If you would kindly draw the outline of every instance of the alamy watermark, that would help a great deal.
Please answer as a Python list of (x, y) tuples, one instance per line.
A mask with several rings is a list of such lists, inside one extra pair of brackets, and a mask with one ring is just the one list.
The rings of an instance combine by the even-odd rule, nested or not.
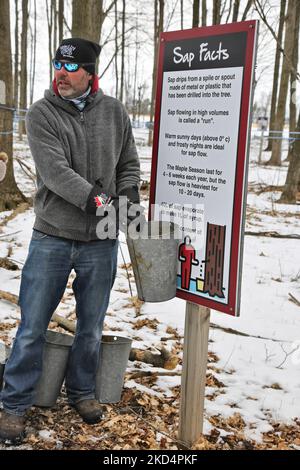
[(176, 239), (180, 240), (188, 235), (195, 248), (202, 246), (204, 235), (204, 209), (203, 204), (187, 204), (183, 205), (170, 203), (155, 204), (151, 205), (151, 212), (153, 220), (147, 221), (144, 213), (145, 209), (139, 204), (128, 204), (126, 196), (120, 196), (117, 205), (111, 204), (100, 206), (97, 210), (97, 216), (101, 217), (97, 225), (96, 230), (97, 237), (102, 240), (107, 239), (113, 239), (117, 237), (119, 229), (127, 236), (133, 239), (151, 239), (149, 238)]

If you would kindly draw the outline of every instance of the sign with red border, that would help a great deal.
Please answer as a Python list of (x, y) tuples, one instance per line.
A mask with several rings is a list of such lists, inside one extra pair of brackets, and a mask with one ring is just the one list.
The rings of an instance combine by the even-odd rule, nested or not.
[(162, 33), (160, 37), (151, 179), (149, 218), (157, 220), (172, 220), (180, 227), (182, 240), (178, 252), (177, 297), (235, 316), (239, 315), (240, 305), (241, 277), (246, 196), (250, 123), (258, 22), (254, 20), (237, 23)]

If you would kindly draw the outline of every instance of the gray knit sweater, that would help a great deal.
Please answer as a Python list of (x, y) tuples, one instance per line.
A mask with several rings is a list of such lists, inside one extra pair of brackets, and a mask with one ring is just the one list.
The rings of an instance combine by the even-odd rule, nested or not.
[(102, 185), (103, 191), (109, 195), (116, 195), (126, 188), (139, 184), (140, 167), (129, 118), (125, 109), (119, 101), (103, 94), (101, 90), (89, 96), (84, 110), (80, 112), (74, 105), (63, 100), (52, 91), (46, 90), (44, 98), (31, 105), (26, 117), (26, 125), (29, 144), (36, 166), (38, 188), (36, 193), (34, 206), (36, 217), (34, 228), (48, 234), (75, 240), (86, 241), (97, 239), (96, 228), (99, 217), (86, 214), (85, 209), (88, 197), (96, 181)]

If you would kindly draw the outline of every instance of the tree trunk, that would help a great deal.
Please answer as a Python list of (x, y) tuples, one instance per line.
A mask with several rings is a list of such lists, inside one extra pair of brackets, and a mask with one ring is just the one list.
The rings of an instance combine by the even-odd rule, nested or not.
[(137, 83), (138, 63), (138, 51), (139, 47), (138, 38), (138, 10), (137, 8), (136, 14), (136, 18), (135, 35), (136, 33), (135, 42), (135, 63), (134, 78), (133, 93), (132, 120), (136, 122), (137, 106), (137, 98), (136, 100), (137, 92)]
[(50, 89), (53, 77), (53, 70), (51, 61), (53, 57), (52, 50), (52, 25), (53, 21), (52, 16), (52, 9), (51, 4), (49, 4), (48, 0), (46, 0), (46, 14), (47, 18), (48, 34), (48, 47), (49, 67), (49, 87)]
[(221, 14), (221, 0), (213, 0), (213, 12), (212, 21), (213, 25), (220, 24)]
[[(293, 58), (292, 56), (294, 71), (291, 71), (290, 78), (290, 94), (289, 117), (289, 132), (291, 133), (295, 132), (296, 126), (297, 113), (296, 104), (297, 73), (298, 63), (299, 35), (299, 31), (300, 9), (300, 3), (298, 0), (295, 15), (295, 22), (293, 35), (294, 39), (293, 52)], [(290, 161), (292, 156), (292, 149), (293, 145), (290, 140), (289, 150), (287, 158), (287, 161)], [(290, 139), (294, 138), (292, 137), (290, 133)]]
[[(159, 34), (163, 32), (164, 14), (164, 0), (154, 0), (155, 9), (154, 20), (154, 58), (152, 80), (152, 92), (151, 96), (150, 117), (150, 122), (153, 122), (155, 107), (155, 99), (157, 79), (157, 68), (159, 44), (158, 45), (159, 38)], [(151, 146), (153, 137), (153, 130), (150, 128), (148, 138), (148, 145)], [(159, 18), (158, 15), (158, 2), (159, 4)]]
[(181, 26), (181, 30), (183, 30), (183, 21), (184, 17), (183, 8), (183, 0), (180, 0), (180, 14)]
[(224, 299), (223, 286), (224, 253), (225, 249), (225, 235), (226, 227), (207, 223), (207, 237), (206, 248), (205, 265), (204, 292), (208, 292), (210, 296), (217, 296)]
[[(285, 16), (286, 6), (286, 0), (281, 0), (278, 33), (278, 40), (276, 50), (274, 69), (273, 80), (273, 85), (271, 103), (270, 119), (269, 130), (273, 131), (275, 130), (276, 108), (278, 88), (279, 75), (281, 55), (281, 48), (283, 32)], [(265, 151), (272, 151), (272, 146), (273, 140), (269, 138), (267, 149), (266, 147)]]
[(18, 23), (19, 17), (18, 0), (15, 0), (15, 48), (14, 69), (14, 107), (18, 109), (19, 97), (19, 44), (19, 28)]
[[(287, 174), (285, 185), (280, 199), (278, 202), (285, 203), (296, 203), (298, 193), (300, 197), (299, 191), (300, 189), (299, 187), (300, 183), (300, 139), (295, 141), (294, 145), (292, 147), (292, 153)], [(299, 113), (297, 126), (296, 131), (300, 133), (300, 113)]]
[[(22, 22), (21, 45), (21, 61), (20, 84), (20, 109), (25, 110), (27, 107), (27, 52), (28, 20), (28, 0), (22, 0)], [(25, 123), (24, 119), (26, 111), (21, 111), (21, 115), (22, 119), (20, 119), (19, 124), (19, 136), (22, 140), (22, 135), (26, 133), (25, 127)]]
[(121, 73), (120, 94), (120, 101), (123, 102), (124, 84), (124, 79), (125, 75), (124, 71), (125, 57), (125, 19), (126, 7), (125, 0), (123, 0), (122, 17), (122, 31), (121, 52)]
[[(293, 38), (295, 19), (296, 0), (289, 0), (287, 14), (285, 24), (285, 37), (284, 48), (285, 54), (283, 58), (282, 68), (276, 116), (275, 126), (277, 131), (283, 131), (285, 118), (285, 111), (288, 88), (290, 72), (290, 67), (289, 62), (292, 62), (293, 50), (293, 45), (294, 43)], [(268, 162), (269, 165), (280, 166), (281, 164), (281, 157), (282, 141), (279, 139), (274, 139), (272, 147), (272, 154), (271, 158)]]
[(73, 0), (72, 19), (72, 37), (80, 37), (99, 43), (100, 41), (102, 26), (101, 20), (102, 16), (103, 1), (95, 0), (85, 0), (84, 5), (84, 15), (83, 12), (83, 4), (82, 0)]
[[(14, 176), (12, 155), (13, 151), (12, 145), (13, 141), (13, 115), (12, 110), (0, 109), (0, 148), (8, 157), (6, 172), (4, 179), (0, 183), (0, 211), (9, 210), (13, 209), (21, 202), (27, 201), (17, 187)], [(0, 104), (10, 108), (13, 108), (13, 96), (12, 61), (10, 27), (10, 19), (9, 0), (2, 0), (0, 11), (0, 43), (2, 46), (0, 57)]]
[(207, 24), (207, 5), (206, 0), (202, 0), (202, 26), (206, 26)]
[(118, 53), (117, 53), (119, 49), (118, 42), (118, 6), (116, 1), (115, 6), (115, 52), (116, 50), (115, 59), (115, 87), (116, 85), (115, 92), (115, 97), (118, 98), (119, 85), (118, 66)]
[(238, 20), (238, 16), (240, 4), (240, 0), (235, 0), (234, 3), (233, 14), (232, 18), (232, 22), (237, 22)]
[(247, 15), (253, 3), (253, 0), (248, 0), (248, 1), (245, 8), (244, 12), (242, 16), (242, 20), (240, 21), (245, 21), (247, 17)]
[(62, 41), (63, 37), (63, 33), (64, 15), (64, 0), (59, 0), (59, 4), (58, 19), (59, 37), (59, 45)]
[[(115, 5), (116, 0), (112, 0), (106, 10), (103, 10), (103, 0), (85, 0), (84, 5), (84, 15), (83, 12), (83, 4), (82, 0), (73, 0), (72, 5), (72, 37), (81, 37), (99, 44), (101, 37), (103, 23), (109, 12)], [(97, 60), (96, 71), (98, 68), (98, 62)]]
[(52, 49), (53, 57), (56, 50), (58, 46), (58, 27), (57, 29), (58, 23), (58, 15), (57, 4), (56, 0), (51, 0), (52, 15), (53, 21), (53, 28)]
[(34, 10), (33, 19), (34, 23), (33, 28), (33, 32), (31, 38), (31, 61), (30, 80), (30, 106), (33, 102), (34, 88), (35, 81), (36, 61), (36, 53), (37, 31), (37, 9), (36, 0), (34, 0), (33, 4), (34, 6)]
[(192, 23), (192, 27), (198, 27), (199, 25), (199, 12), (200, 4), (199, 0), (193, 0), (193, 14)]

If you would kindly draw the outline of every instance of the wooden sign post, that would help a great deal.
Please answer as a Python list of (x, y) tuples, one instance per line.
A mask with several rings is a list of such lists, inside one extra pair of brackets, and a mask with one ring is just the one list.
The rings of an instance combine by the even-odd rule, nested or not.
[(149, 219), (171, 221), (178, 225), (182, 235), (178, 253), (177, 296), (187, 301), (185, 327), (185, 332), (179, 436), (189, 446), (198, 438), (202, 430), (210, 308), (238, 317), (240, 308), (241, 277), (247, 182), (249, 140), (251, 121), (251, 110), (258, 22), (252, 21), (162, 33), (160, 38), (150, 196)]
[(181, 382), (181, 399), (180, 408), (179, 439), (182, 442), (189, 448), (199, 437), (203, 430), (203, 417), (205, 394), (206, 371), (207, 367), (209, 326), (210, 322), (210, 308), (200, 306), (191, 302), (186, 302), (186, 311), (184, 341), (183, 362)]

